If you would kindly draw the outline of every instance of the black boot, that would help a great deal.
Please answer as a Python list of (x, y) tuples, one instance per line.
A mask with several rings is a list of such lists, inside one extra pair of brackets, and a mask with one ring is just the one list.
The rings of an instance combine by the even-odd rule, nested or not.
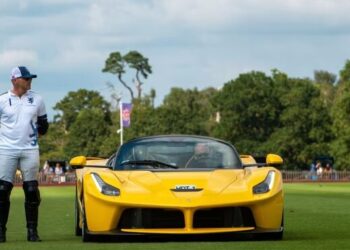
[(6, 242), (6, 226), (9, 213), (10, 204), (6, 202), (7, 203), (0, 202), (0, 243), (2, 242)]
[(41, 240), (39, 236), (37, 231), (38, 219), (38, 212), (41, 199), (40, 198), (40, 194), (37, 181), (30, 181), (28, 182), (24, 182), (23, 185), (24, 190), (25, 194), (25, 210), (27, 225), (27, 240), (33, 242), (40, 242)]
[(5, 242), (6, 242), (6, 227), (0, 226), (0, 243)]
[(6, 181), (0, 180), (0, 243), (2, 242), (6, 242), (6, 226), (8, 218), (10, 206), (10, 194), (13, 186), (12, 183)]
[(0, 203), (0, 243), (2, 242), (6, 242), (6, 227), (7, 221), (9, 210), (9, 205), (4, 207), (4, 206), (5, 205)]
[(41, 240), (39, 236), (37, 231), (37, 227), (35, 226), (29, 226), (27, 230), (27, 240), (33, 242), (41, 242)]
[(26, 203), (25, 205), (27, 224), (27, 240), (33, 242), (40, 242), (41, 240), (38, 234), (37, 228), (38, 214), (38, 206), (31, 206), (31, 205)]

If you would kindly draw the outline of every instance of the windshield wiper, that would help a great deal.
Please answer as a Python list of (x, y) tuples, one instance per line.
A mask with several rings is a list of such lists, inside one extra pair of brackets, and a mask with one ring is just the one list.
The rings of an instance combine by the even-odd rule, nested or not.
[(180, 168), (176, 165), (173, 165), (158, 161), (154, 160), (128, 160), (121, 163), (120, 166), (127, 165), (133, 165), (131, 164), (138, 165), (147, 165), (151, 166), (155, 168), (173, 168), (175, 169)]

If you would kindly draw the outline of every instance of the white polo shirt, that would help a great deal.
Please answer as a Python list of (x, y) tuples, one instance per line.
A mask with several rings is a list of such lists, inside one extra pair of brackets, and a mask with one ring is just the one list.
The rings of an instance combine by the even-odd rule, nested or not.
[(38, 149), (38, 143), (37, 120), (38, 116), (46, 115), (46, 111), (44, 103), (41, 96), (30, 90), (20, 97), (19, 97), (10, 91), (1, 95), (0, 96), (0, 149)]

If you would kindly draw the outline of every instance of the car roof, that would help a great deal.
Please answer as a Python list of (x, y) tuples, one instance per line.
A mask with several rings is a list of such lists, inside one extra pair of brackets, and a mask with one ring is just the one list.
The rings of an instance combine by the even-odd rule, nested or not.
[(170, 137), (177, 138), (183, 137), (184, 138), (190, 138), (205, 139), (212, 140), (220, 142), (233, 146), (231, 143), (223, 140), (212, 137), (206, 136), (196, 135), (178, 134), (172, 134), (168, 135), (161, 135), (145, 136), (132, 139), (126, 142), (125, 143), (141, 141), (147, 139), (155, 139), (160, 138), (158, 139)]

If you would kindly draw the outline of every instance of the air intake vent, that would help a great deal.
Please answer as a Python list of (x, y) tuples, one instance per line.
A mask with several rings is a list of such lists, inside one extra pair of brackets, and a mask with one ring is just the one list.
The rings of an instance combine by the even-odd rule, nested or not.
[(134, 208), (132, 209), (128, 209), (123, 212), (121, 219), (118, 226), (119, 229), (124, 228), (124, 229), (131, 228), (143, 228), (147, 229), (158, 228), (184, 228), (185, 226), (183, 214), (181, 211), (175, 210), (161, 209), (139, 208)]
[(255, 225), (254, 219), (252, 214), (249, 208), (243, 207), (229, 207), (225, 208), (219, 208), (207, 209), (199, 210), (195, 212), (194, 217), (193, 228), (210, 228), (233, 227), (254, 227)]

